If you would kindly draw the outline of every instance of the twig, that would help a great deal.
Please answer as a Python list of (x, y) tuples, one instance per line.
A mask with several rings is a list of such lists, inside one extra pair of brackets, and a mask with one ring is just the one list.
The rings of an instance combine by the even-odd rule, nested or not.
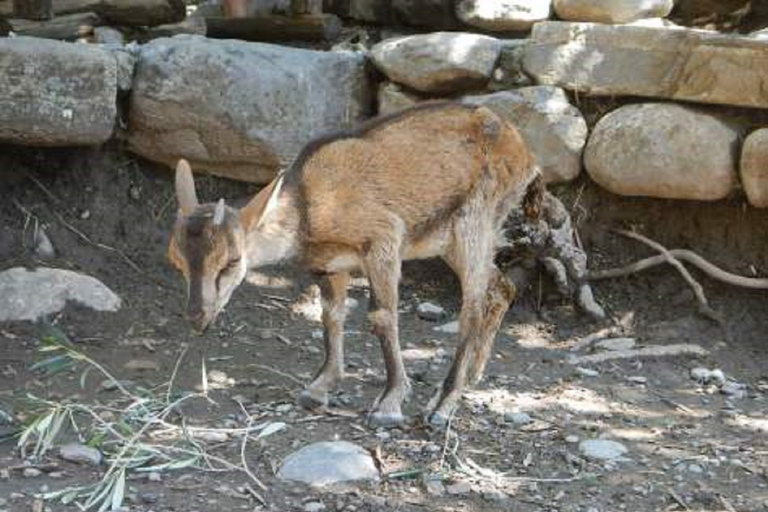
[(170, 403), (170, 398), (172, 391), (173, 386), (180, 364), (186, 353), (188, 349), (189, 345), (184, 345), (183, 349), (176, 362), (170, 379), (168, 384), (168, 388), (166, 392), (166, 403)]
[(723, 321), (719, 314), (714, 311), (709, 305), (705, 295), (701, 286), (691, 275), (683, 264), (678, 260), (662, 245), (646, 237), (635, 232), (624, 230), (616, 230), (615, 232), (622, 235), (639, 241), (660, 252), (668, 263), (674, 266), (679, 272), (692, 289), (699, 304), (699, 312), (704, 316), (723, 326)]
[(691, 344), (673, 344), (671, 345), (656, 345), (635, 349), (600, 352), (600, 353), (578, 357), (573, 356), (568, 359), (568, 362), (573, 365), (589, 363), (589, 364), (600, 363), (611, 360), (618, 359), (629, 359), (641, 357), (677, 356), (687, 354), (703, 356), (709, 353), (699, 345)]
[(690, 510), (690, 509), (683, 499), (678, 496), (674, 491), (670, 490), (670, 497), (679, 505), (685, 510)]
[(304, 382), (297, 378), (291, 375), (271, 367), (266, 365), (252, 363), (247, 366), (259, 368), (276, 374), (289, 379), (303, 386)]
[[(694, 252), (686, 249), (672, 249), (667, 251), (678, 260), (685, 261), (694, 265), (710, 277), (725, 283), (741, 287), (755, 289), (768, 289), (768, 278), (751, 278), (731, 273), (721, 269)], [(657, 255), (640, 260), (623, 267), (590, 272), (588, 276), (589, 280), (598, 280), (625, 276), (640, 272), (666, 262), (666, 258), (662, 255)]]
[[(243, 439), (241, 445), (240, 454), (243, 471), (247, 474), (262, 491), (267, 492), (268, 488), (253, 474), (249, 468), (245, 455), (246, 448), (249, 435), (247, 431), (243, 434)], [(251, 428), (253, 419), (249, 417), (247, 428)], [(256, 494), (257, 498), (262, 504), (266, 504), (262, 498)]]

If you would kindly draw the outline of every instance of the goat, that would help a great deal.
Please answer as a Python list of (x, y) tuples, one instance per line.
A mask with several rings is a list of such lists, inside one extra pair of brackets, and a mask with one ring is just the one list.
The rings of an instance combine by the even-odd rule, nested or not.
[(369, 121), (356, 130), (315, 140), (305, 147), (292, 165), (239, 210), (224, 203), (198, 204), (190, 166), (183, 159), (177, 163), (175, 188), (180, 209), (169, 247), (169, 259), (183, 273), (187, 283), (187, 316), (195, 328), (203, 332), (226, 304), (248, 270), (293, 259), (319, 278), (323, 311), (325, 360), (316, 377), (298, 397), (302, 407), (313, 408), (327, 404), (328, 395), (344, 376), (343, 331), (347, 290), (351, 271), (362, 270), (370, 282), (369, 320), (383, 352), (387, 379), (386, 389), (376, 399), (368, 419), (371, 426), (393, 426), (405, 421), (400, 408), (410, 389), (400, 352), (398, 329), (398, 288), (403, 260), (441, 257), (460, 278), (462, 296), (458, 347), (449, 373), (429, 405), (428, 421), (436, 427), (445, 424), (456, 408), (464, 385), (481, 379), (498, 328), (517, 291), (494, 264), (494, 256), (502, 241), (502, 226), (512, 208), (521, 206), (528, 215), (535, 216), (544, 191), (541, 174), (518, 131), (487, 108), (447, 102), (433, 102)]

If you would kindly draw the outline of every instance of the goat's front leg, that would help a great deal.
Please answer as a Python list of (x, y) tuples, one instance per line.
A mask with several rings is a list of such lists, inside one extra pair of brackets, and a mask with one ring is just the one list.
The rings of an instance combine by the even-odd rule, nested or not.
[(348, 273), (344, 272), (324, 276), (320, 283), (322, 311), (322, 319), (324, 327), (325, 360), (323, 365), (311, 384), (299, 394), (299, 403), (308, 410), (328, 405), (328, 393), (332, 391), (343, 378), (344, 374), (343, 332), (346, 313), (347, 286), (350, 278)]
[(398, 289), (401, 264), (398, 247), (374, 247), (366, 260), (366, 269), (371, 287), (371, 294), (369, 310), (369, 319), (372, 325), (373, 333), (379, 338), (385, 363), (387, 378), (386, 388), (376, 401), (369, 417), (369, 424), (373, 427), (386, 427), (399, 425), (405, 421), (401, 409), (401, 404), (409, 393), (410, 387), (401, 356), (398, 332)]

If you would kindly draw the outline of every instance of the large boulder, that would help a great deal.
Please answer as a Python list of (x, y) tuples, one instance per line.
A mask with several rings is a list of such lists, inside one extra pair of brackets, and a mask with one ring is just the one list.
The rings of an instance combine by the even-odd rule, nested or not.
[(570, 104), (567, 97), (562, 89), (550, 86), (533, 86), (510, 91), (503, 91), (492, 94), (466, 97), (464, 101), (489, 107), (519, 129), (542, 170), (547, 182), (559, 182), (572, 180), (578, 176), (581, 168), (581, 154), (587, 139), (588, 129), (585, 121), (579, 110)]
[(728, 196), (734, 189), (736, 182), (736, 155), (739, 138), (738, 130), (714, 116), (682, 105), (663, 103), (647, 103), (620, 107), (600, 119), (590, 136), (584, 155), (585, 166), (592, 179), (611, 192), (627, 196), (643, 196), (672, 199), (717, 200)]
[(554, 22), (541, 22), (534, 27), (524, 60), (524, 68), (539, 83), (559, 86), (593, 95), (627, 95), (679, 99), (707, 103), (768, 108), (768, 41), (747, 37), (739, 37), (689, 29)]
[(754, 206), (763, 208), (768, 207), (768, 127), (752, 132), (745, 140), (742, 149), (740, 164), (741, 181), (749, 203)]
[(109, 52), (95, 46), (24, 37), (0, 38), (0, 142), (40, 146), (98, 145), (110, 139), (116, 119), (117, 73), (116, 58)]
[(606, 23), (627, 23), (646, 18), (662, 18), (668, 16), (674, 5), (673, 0), (554, 0), (554, 11), (561, 20)]
[(489, 81), (501, 49), (501, 44), (498, 39), (478, 34), (447, 32), (438, 32), (429, 34), (400, 37), (386, 40), (374, 46), (371, 51), (371, 56), (375, 65), (391, 80), (422, 92), (433, 93), (453, 93), (485, 85)]
[(121, 299), (101, 282), (95, 278), (67, 270), (48, 268), (38, 268), (32, 271), (19, 266), (0, 272), (0, 322), (9, 321), (34, 321), (51, 314), (61, 311), (70, 300), (97, 311), (117, 311), (121, 305)]
[(457, 17), (466, 24), (483, 30), (504, 32), (511, 31), (525, 31), (530, 30), (534, 23), (548, 19), (551, 13), (551, 0), (459, 0), (456, 6)]
[(367, 115), (370, 92), (363, 55), (349, 52), (322, 52), (230, 40), (212, 40), (196, 36), (181, 35), (173, 38), (156, 40), (142, 47), (135, 75), (129, 119), (129, 144), (133, 151), (154, 161), (172, 165), (181, 157), (188, 159), (194, 168), (239, 180), (263, 183), (272, 179), (279, 170), (289, 165), (307, 142), (318, 136), (355, 125)]

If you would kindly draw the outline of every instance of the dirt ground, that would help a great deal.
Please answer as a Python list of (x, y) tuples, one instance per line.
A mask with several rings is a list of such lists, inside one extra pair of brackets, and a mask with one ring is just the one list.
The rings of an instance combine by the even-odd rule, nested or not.
[[(726, 317), (727, 332), (697, 314), (692, 293), (673, 270), (664, 266), (631, 277), (595, 283), (595, 295), (612, 318), (599, 324), (581, 315), (569, 301), (557, 296), (544, 273), (507, 314), (484, 382), (467, 396), (447, 435), (424, 427), (419, 418), (432, 390), (446, 372), (455, 338), (432, 330), (438, 324), (419, 319), (414, 307), (424, 300), (442, 305), (454, 320), (459, 306), (456, 280), (440, 262), (407, 263), (401, 290), (401, 336), (415, 393), (405, 409), (411, 420), (404, 428), (377, 432), (365, 426), (365, 411), (382, 386), (384, 374), (376, 342), (365, 324), (366, 290), (362, 283), (349, 293), (358, 302), (347, 323), (348, 380), (334, 398), (335, 415), (308, 412), (296, 407), (296, 395), (321, 363), (320, 324), (291, 310), (305, 289), (291, 274), (242, 286), (212, 329), (202, 336), (192, 336), (182, 316), (183, 284), (164, 257), (166, 241), (175, 212), (170, 172), (108, 148), (98, 150), (24, 150), (0, 146), (0, 269), (40, 264), (76, 270), (97, 277), (122, 297), (124, 304), (119, 313), (97, 313), (72, 305), (52, 319), (82, 350), (118, 377), (149, 387), (167, 381), (185, 345), (189, 347), (181, 365), (175, 386), (191, 390), (200, 383), (201, 363), (226, 375), (224, 388), (210, 391), (211, 401), (188, 402), (180, 413), (189, 425), (242, 426), (242, 415), (233, 397), (243, 402), (250, 414), (285, 422), (288, 428), (248, 447), (246, 458), (253, 473), (266, 484), (265, 507), (237, 490), (249, 480), (239, 472), (212, 473), (189, 469), (163, 473), (157, 482), (138, 474), (129, 478), (127, 508), (136, 511), (318, 510), (321, 502), (327, 511), (487, 511), (636, 512), (674, 510), (768, 512), (768, 292), (739, 289), (716, 282), (694, 270), (715, 309)], [(752, 276), (768, 276), (768, 212), (747, 208), (741, 198), (710, 204), (618, 198), (597, 189), (586, 177), (555, 190), (572, 212), (592, 268), (608, 268), (650, 255), (646, 248), (608, 232), (611, 228), (632, 227), (670, 247), (690, 248), (731, 272)], [(0, 323), (0, 408), (23, 419), (25, 392), (54, 400), (109, 401), (110, 391), (100, 391), (94, 375), (81, 388), (79, 372), (47, 378), (32, 372), (43, 327), (26, 323)], [(284, 456), (309, 442), (346, 439), (377, 452), (385, 476), (380, 482), (316, 490), (278, 480), (273, 473)], [(0, 446), (0, 510), (37, 511), (34, 494), (98, 480), (105, 469), (83, 467), (51, 456), (37, 463), (43, 474), (26, 477), (14, 440)], [(709, 355), (624, 359), (578, 367), (568, 357), (588, 355), (594, 349), (571, 350), (586, 336), (619, 321), (640, 346), (691, 342), (708, 351)], [(721, 368), (730, 379), (747, 386), (743, 397), (730, 397), (689, 377), (692, 367)], [(605, 463), (588, 459), (579, 452), (578, 440), (612, 438), (628, 448), (623, 460)], [(212, 178), (201, 178), (202, 199), (241, 198), (254, 189)], [(51, 261), (39, 262), (29, 247), (35, 223), (44, 224), (58, 255)], [(213, 447), (218, 456), (238, 464), (240, 443), (236, 439)], [(526, 412), (533, 421), (516, 425), (514, 412)], [(443, 475), (443, 485), (427, 485), (427, 476)], [(47, 510), (75, 510), (49, 501)]]

